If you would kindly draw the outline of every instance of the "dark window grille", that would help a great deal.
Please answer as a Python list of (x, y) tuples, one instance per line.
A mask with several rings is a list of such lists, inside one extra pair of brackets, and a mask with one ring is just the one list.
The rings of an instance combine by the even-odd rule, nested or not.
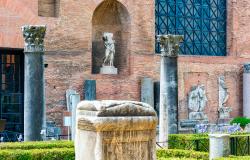
[[(181, 46), (181, 54), (186, 55), (198, 55), (221, 56), (226, 56), (226, 20), (227, 14), (226, 5), (226, 0), (156, 0), (155, 14), (156, 16), (156, 35), (163, 34), (173, 34), (184, 35), (184, 41)], [(160, 51), (159, 45), (156, 41), (156, 52), (159, 53)]]
[(5, 119), (7, 123), (5, 128), (6, 132), (7, 137), (4, 137), (6, 141), (16, 141), (17, 136), (16, 138), (17, 133), (23, 134), (23, 113), (24, 115), (23, 106), (23, 94), (24, 88), (23, 90), (24, 79), (23, 74), (24, 76), (24, 67), (23, 69), (24, 57), (23, 52), (22, 50), (0, 49), (0, 119)]

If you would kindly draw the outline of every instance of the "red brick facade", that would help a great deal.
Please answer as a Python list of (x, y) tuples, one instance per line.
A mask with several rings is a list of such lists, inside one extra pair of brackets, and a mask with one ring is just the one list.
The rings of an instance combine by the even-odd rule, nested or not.
[[(46, 24), (48, 28), (46, 39), (46, 46), (45, 63), (49, 64), (45, 71), (46, 81), (46, 99), (48, 119), (56, 121), (60, 126), (62, 123), (62, 112), (66, 109), (65, 105), (65, 91), (70, 88), (76, 89), (82, 96), (84, 80), (89, 79), (95, 79), (97, 82), (97, 99), (113, 99), (140, 100), (140, 81), (142, 77), (152, 77), (155, 81), (159, 80), (159, 74), (160, 68), (159, 63), (160, 57), (154, 54), (155, 35), (154, 14), (154, 0), (118, 0), (127, 9), (130, 19), (129, 30), (127, 47), (127, 51), (121, 54), (125, 55), (126, 63), (121, 67), (126, 69), (122, 74), (111, 76), (106, 76), (98, 74), (92, 74), (92, 46), (93, 28), (92, 21), (95, 10), (102, 2), (102, 0), (60, 0), (58, 17), (38, 17), (38, 0), (0, 0), (0, 47), (15, 48), (23, 48), (23, 42), (22, 34), (20, 29), (23, 24)], [(242, 115), (242, 63), (250, 61), (250, 33), (247, 33), (250, 27), (249, 14), (250, 1), (246, 0), (228, 0), (227, 53), (227, 57), (212, 57), (182, 56), (178, 58), (179, 102), (179, 119), (187, 119), (187, 95), (192, 85), (200, 84), (204, 84), (206, 88), (208, 100), (208, 105), (205, 112), (209, 115), (210, 122), (214, 122), (217, 118), (218, 98), (218, 75), (225, 75), (230, 94), (228, 105), (233, 108), (232, 117)]]

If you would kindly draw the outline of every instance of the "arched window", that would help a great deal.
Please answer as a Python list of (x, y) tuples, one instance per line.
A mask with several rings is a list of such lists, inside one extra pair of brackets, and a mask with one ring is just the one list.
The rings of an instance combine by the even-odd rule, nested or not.
[[(222, 56), (226, 56), (226, 17), (227, 19), (226, 10), (226, 0), (156, 0), (156, 35), (163, 34), (177, 34), (184, 35), (184, 42), (181, 47), (181, 54), (188, 55), (199, 55)], [(156, 52), (159, 52), (159, 46), (160, 45), (156, 44)]]
[(130, 17), (128, 12), (125, 6), (116, 0), (105, 0), (95, 9), (92, 20), (92, 73), (96, 74), (100, 72), (100, 68), (102, 67), (105, 50), (102, 38), (103, 32), (109, 32), (114, 34), (115, 46), (116, 51), (114, 59), (114, 66), (118, 68), (119, 74), (127, 74), (128, 70), (128, 57), (129, 51), (128, 47), (130, 40)]

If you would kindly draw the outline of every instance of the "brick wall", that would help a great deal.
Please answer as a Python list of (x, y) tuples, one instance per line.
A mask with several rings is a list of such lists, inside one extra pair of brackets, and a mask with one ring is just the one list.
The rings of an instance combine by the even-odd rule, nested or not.
[[(48, 119), (53, 120), (62, 126), (62, 111), (66, 109), (65, 104), (65, 91), (70, 88), (75, 89), (82, 95), (84, 79), (95, 79), (97, 82), (97, 99), (119, 99), (140, 100), (140, 79), (147, 76), (159, 81), (159, 63), (160, 57), (154, 54), (154, 0), (118, 0), (126, 9), (130, 16), (130, 25), (128, 49), (125, 56), (127, 60), (124, 67), (127, 71), (127, 74), (120, 74), (116, 76), (107, 76), (96, 74), (92, 74), (92, 52), (93, 32), (92, 17), (96, 9), (102, 1), (98, 0), (60, 0), (60, 6), (58, 18), (48, 17), (38, 17), (38, 1), (20, 0), (2, 0), (0, 3), (0, 47), (23, 48), (23, 41), (20, 27), (25, 24), (47, 24), (48, 28), (46, 39), (46, 49), (45, 62), (49, 65), (45, 72), (46, 82), (46, 98)], [(242, 63), (250, 61), (250, 33), (248, 33), (250, 26), (250, 2), (247, 0), (229, 0), (228, 3), (227, 51), (229, 56), (223, 57), (210, 57), (182, 56), (178, 58), (179, 94), (179, 119), (187, 119), (187, 95), (192, 85), (200, 84), (204, 84), (206, 88), (208, 100), (208, 104), (206, 111), (211, 121), (215, 121), (217, 115), (218, 99), (218, 85), (217, 80), (219, 75), (225, 75), (230, 94), (228, 105), (233, 107), (232, 116), (242, 115)]]
[(59, 14), (60, 1), (58, 0), (38, 0), (38, 15), (44, 17), (57, 17)]
[[(47, 51), (46, 61), (49, 65), (46, 71), (46, 83), (47, 103), (48, 109), (51, 113), (49, 117), (55, 120), (60, 124), (62, 123), (61, 119), (54, 115), (61, 111), (61, 107), (65, 109), (65, 90), (69, 88), (76, 89), (82, 96), (84, 80), (89, 79), (95, 79), (97, 82), (97, 99), (117, 99), (140, 100), (140, 79), (144, 76), (150, 76), (156, 79), (159, 77), (152, 70), (157, 70), (159, 58), (154, 55), (154, 2), (141, 0), (137, 1), (132, 1), (120, 0), (120, 8), (125, 8), (116, 11), (122, 15), (115, 17), (109, 14), (109, 8), (112, 12), (115, 9), (106, 4), (101, 4), (102, 0), (94, 1), (78, 0), (73, 3), (70, 1), (61, 1), (60, 15), (57, 21), (56, 26), (50, 29), (47, 37), (46, 44)], [(120, 63), (116, 64), (119, 70), (119, 75), (112, 76), (96, 74), (91, 74), (93, 65), (92, 53), (102, 55), (104, 52), (96, 49), (103, 48), (101, 37), (103, 31), (115, 31), (115, 39), (117, 42), (117, 53)], [(97, 48), (91, 44), (99, 44)], [(120, 31), (121, 37), (117, 39), (117, 35), (119, 36)], [(100, 63), (96, 68), (99, 69)]]

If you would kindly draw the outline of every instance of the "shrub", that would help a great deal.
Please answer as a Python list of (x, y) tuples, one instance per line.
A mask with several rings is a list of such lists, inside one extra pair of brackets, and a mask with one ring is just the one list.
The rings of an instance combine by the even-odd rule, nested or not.
[(233, 124), (241, 124), (239, 125), (243, 128), (247, 127), (245, 126), (250, 123), (250, 119), (249, 119), (245, 117), (237, 117), (232, 120), (230, 122), (231, 126)]
[(193, 150), (205, 152), (208, 152), (209, 148), (209, 139), (207, 134), (171, 134), (173, 135), (169, 135), (169, 148), (172, 149), (176, 149)]
[(209, 154), (205, 152), (200, 152), (187, 150), (173, 149), (161, 149), (157, 150), (157, 158), (160, 160), (165, 160), (167, 158), (186, 158), (191, 159), (189, 158), (197, 159), (201, 159), (208, 160), (209, 158)]
[(0, 149), (20, 149), (24, 150), (33, 149), (43, 149), (60, 148), (74, 148), (74, 143), (71, 141), (41, 141), (39, 142), (27, 142), (19, 143), (21, 142), (9, 143), (0, 143)]
[(20, 149), (14, 150), (0, 150), (0, 159), (3, 160), (74, 160), (75, 158), (74, 148), (55, 148), (53, 149), (39, 149), (21, 150)]

